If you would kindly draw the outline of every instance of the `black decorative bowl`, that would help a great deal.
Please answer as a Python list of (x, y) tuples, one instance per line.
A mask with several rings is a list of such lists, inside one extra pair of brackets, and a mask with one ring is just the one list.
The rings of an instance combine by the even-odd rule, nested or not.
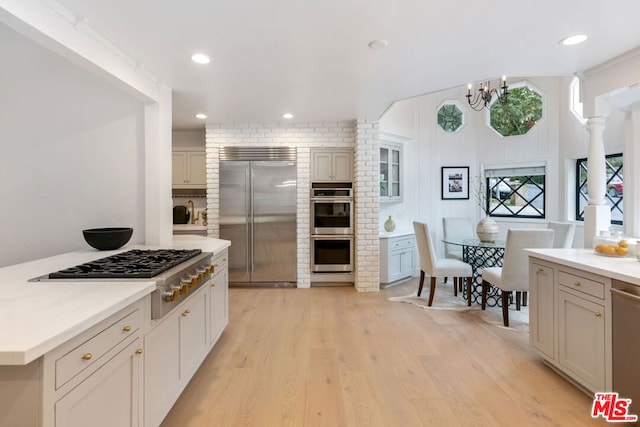
[(126, 244), (130, 239), (133, 232), (133, 228), (116, 227), (112, 228), (99, 228), (82, 230), (84, 238), (89, 245), (99, 250), (114, 250), (119, 248)]

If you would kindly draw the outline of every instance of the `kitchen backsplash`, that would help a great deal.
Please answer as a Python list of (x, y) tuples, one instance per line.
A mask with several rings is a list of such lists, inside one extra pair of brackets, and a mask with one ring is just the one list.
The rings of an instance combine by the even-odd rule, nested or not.
[(173, 207), (182, 205), (188, 207), (188, 201), (191, 200), (194, 206), (194, 213), (197, 220), (194, 224), (203, 225), (203, 219), (202, 212), (206, 210), (207, 201), (205, 192), (200, 193), (191, 191), (189, 194), (189, 192), (179, 193), (175, 190), (173, 192)]

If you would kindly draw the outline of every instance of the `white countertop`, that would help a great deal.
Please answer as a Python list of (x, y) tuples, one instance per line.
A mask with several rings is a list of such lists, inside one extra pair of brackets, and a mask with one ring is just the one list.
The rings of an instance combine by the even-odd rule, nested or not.
[(612, 257), (596, 255), (592, 249), (526, 249), (525, 251), (531, 256), (541, 259), (562, 264), (571, 267), (630, 283), (635, 285), (640, 286), (640, 261), (635, 257)]
[(379, 238), (390, 238), (404, 236), (410, 235), (414, 235), (415, 234), (414, 230), (404, 229), (406, 230), (394, 230), (393, 232), (381, 231), (379, 233)]
[(205, 231), (207, 230), (207, 226), (199, 224), (174, 224), (173, 226), (173, 230), (176, 231)]
[[(155, 248), (151, 246), (124, 246), (116, 251), (99, 251), (91, 249), (73, 252), (11, 266), (0, 269), (0, 365), (22, 365), (27, 364), (55, 348), (63, 343), (155, 290), (155, 283), (152, 278), (147, 281), (87, 282), (57, 280), (53, 282), (28, 282), (28, 280), (58, 270), (135, 248)], [(173, 249), (199, 248), (206, 252), (216, 253), (230, 246), (229, 241), (199, 236), (174, 236)]]

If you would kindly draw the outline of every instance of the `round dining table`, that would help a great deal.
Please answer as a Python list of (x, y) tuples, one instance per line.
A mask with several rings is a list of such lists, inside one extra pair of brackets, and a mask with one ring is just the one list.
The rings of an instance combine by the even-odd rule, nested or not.
[[(474, 303), (481, 304), (482, 280), (481, 274), (483, 268), (490, 267), (501, 267), (504, 255), (505, 245), (505, 240), (497, 240), (493, 242), (482, 242), (476, 237), (472, 237), (455, 236), (444, 238), (442, 241), (449, 244), (462, 246), (462, 260), (471, 265), (473, 274), (471, 298)], [(487, 296), (487, 306), (497, 306), (501, 305), (500, 293), (498, 289), (492, 287)]]

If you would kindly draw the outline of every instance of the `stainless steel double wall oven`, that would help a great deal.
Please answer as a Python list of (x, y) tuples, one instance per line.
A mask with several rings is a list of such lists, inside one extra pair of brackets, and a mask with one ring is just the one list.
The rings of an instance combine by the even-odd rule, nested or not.
[(351, 184), (344, 184), (340, 186), (336, 184), (319, 184), (312, 184), (311, 195), (311, 265), (313, 273), (329, 273), (352, 272), (354, 267), (354, 199)]

